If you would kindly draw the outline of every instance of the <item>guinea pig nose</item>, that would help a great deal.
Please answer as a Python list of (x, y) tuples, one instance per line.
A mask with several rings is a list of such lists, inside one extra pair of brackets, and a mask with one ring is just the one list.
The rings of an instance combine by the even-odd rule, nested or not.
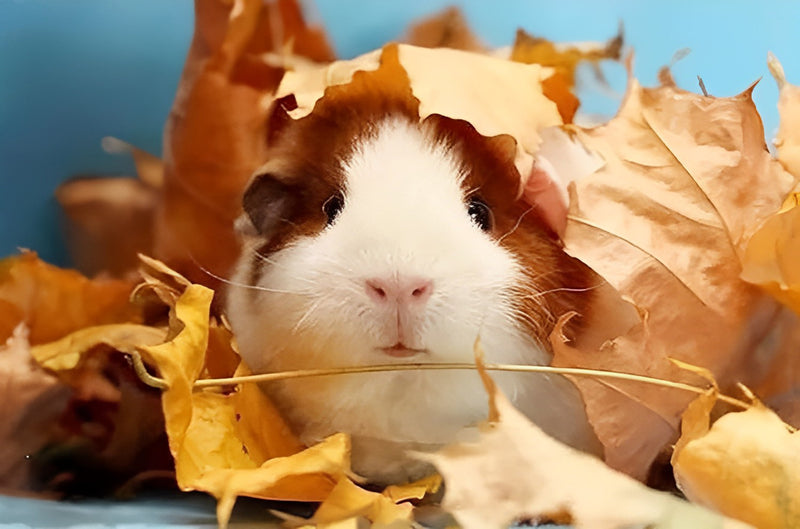
[(366, 291), (368, 295), (377, 304), (396, 303), (402, 305), (420, 305), (425, 303), (429, 298), (433, 290), (433, 283), (430, 279), (419, 277), (402, 277), (380, 278), (371, 278), (366, 280), (365, 285)]

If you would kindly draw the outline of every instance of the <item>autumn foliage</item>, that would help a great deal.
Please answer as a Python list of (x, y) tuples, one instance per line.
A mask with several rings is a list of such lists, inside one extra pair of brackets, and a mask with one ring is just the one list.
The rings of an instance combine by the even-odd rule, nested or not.
[[(469, 122), (480, 134), (512, 141), (521, 199), (538, 208), (564, 242), (565, 251), (589, 265), (617, 295), (607, 311), (606, 331), (614, 336), (595, 347), (576, 347), (560, 334), (569, 314), (564, 314), (552, 336), (553, 366), (648, 376), (649, 382), (576, 373), (570, 376), (584, 398), (588, 418), (605, 451), (604, 463), (557, 444), (514, 409), (482, 370), (492, 411), (477, 441), (452, 445), (427, 457), (438, 467), (448, 487), (441, 505), (465, 528), (503, 527), (515, 520), (550, 520), (585, 527), (795, 527), (800, 521), (799, 437), (793, 427), (800, 425), (800, 142), (800, 89), (790, 84), (774, 57), (769, 64), (781, 90), (777, 157), (769, 153), (751, 87), (733, 97), (717, 98), (680, 89), (664, 75), (661, 87), (643, 88), (631, 74), (625, 98), (615, 118), (592, 129), (576, 125), (575, 67), (578, 63), (620, 59), (622, 35), (590, 48), (565, 47), (520, 32), (508, 59), (490, 55), (457, 11), (451, 10), (411, 28), (408, 43), (393, 44), (349, 61), (336, 61), (321, 29), (308, 27), (296, 2), (196, 0), (196, 30), (172, 111), (167, 119), (163, 161), (131, 148), (140, 177), (124, 184), (133, 199), (118, 205), (117, 183), (72, 181), (57, 192), (71, 222), (75, 261), (119, 277), (89, 279), (75, 271), (55, 269), (28, 252), (0, 260), (0, 394), (16, 404), (0, 429), (0, 490), (55, 490), (26, 457), (91, 436), (91, 464), (113, 466), (114, 489), (147, 471), (165, 472), (182, 490), (204, 490), (217, 498), (219, 524), (227, 525), (237, 496), (320, 503), (313, 518), (288, 522), (323, 527), (356, 527), (360, 518), (381, 527), (412, 527), (417, 502), (438, 492), (440, 477), (375, 491), (362, 487), (349, 468), (349, 438), (342, 432), (313, 447), (303, 447), (257, 384), (227, 379), (251, 374), (237, 356), (235, 339), (213, 297), (239, 252), (234, 226), (244, 185), (265, 159), (269, 107), (273, 99), (292, 95), (298, 105), (289, 112), (291, 120), (319, 111), (319, 100), (344, 98), (375, 85), (413, 93), (422, 118), (434, 113)], [(656, 459), (670, 453), (677, 483), (688, 501), (643, 487)], [(115, 240), (114, 232), (124, 227), (134, 235), (125, 245)]]

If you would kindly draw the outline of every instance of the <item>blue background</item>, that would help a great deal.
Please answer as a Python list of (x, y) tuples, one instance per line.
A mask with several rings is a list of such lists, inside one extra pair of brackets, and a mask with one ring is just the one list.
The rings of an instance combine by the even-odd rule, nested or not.
[[(99, 147), (103, 136), (115, 136), (157, 154), (161, 151), (161, 130), (175, 91), (191, 35), (193, 8), (190, 0), (0, 0), (0, 255), (10, 254), (19, 246), (36, 250), (47, 260), (68, 265), (60, 234), (58, 210), (51, 193), (69, 175), (133, 173), (127, 157), (107, 154)], [(697, 74), (702, 76), (710, 94), (732, 96), (760, 77), (765, 76), (754, 95), (765, 122), (768, 140), (777, 126), (777, 90), (766, 69), (766, 53), (772, 50), (784, 64), (789, 80), (800, 80), (800, 2), (706, 1), (679, 0), (670, 2), (565, 0), (560, 2), (531, 0), (481, 1), (318, 0), (311, 8), (311, 17), (325, 25), (340, 56), (351, 57), (401, 35), (412, 19), (454, 3), (462, 5), (473, 26), (486, 43), (497, 46), (511, 43), (517, 26), (558, 41), (605, 40), (615, 33), (620, 19), (625, 23), (626, 42), (636, 50), (636, 75), (645, 84), (655, 84), (657, 68), (670, 62), (675, 52), (689, 46), (693, 51), (672, 69), (680, 85), (695, 91)], [(588, 100), (589, 112), (613, 113), (619, 99), (601, 95)], [(608, 67), (613, 86), (620, 92), (625, 82), (620, 66)]]

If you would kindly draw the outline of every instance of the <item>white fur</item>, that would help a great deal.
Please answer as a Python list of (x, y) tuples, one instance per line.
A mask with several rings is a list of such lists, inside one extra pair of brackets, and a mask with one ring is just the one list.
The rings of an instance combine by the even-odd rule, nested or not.
[[(425, 133), (402, 121), (387, 121), (380, 126), (377, 136), (360, 143), (343, 166), (346, 177), (344, 208), (333, 224), (317, 236), (300, 239), (272, 255), (258, 286), (272, 292), (232, 288), (228, 311), (244, 359), (258, 372), (303, 368), (364, 365), (394, 362), (473, 362), (473, 342), (479, 335), (489, 362), (539, 364), (550, 360), (513, 318), (508, 291), (521, 282), (520, 262), (471, 222), (466, 210), (458, 153), (432, 142)], [(486, 419), (488, 399), (476, 372), (440, 371), (409, 371), (294, 380), (268, 387), (305, 442), (314, 442), (340, 430), (354, 435), (354, 469), (377, 481), (393, 481), (416, 477), (423, 469), (402, 459), (400, 448), (428, 449), (453, 440), (461, 429)], [(365, 279), (398, 275), (431, 278), (434, 290), (414, 328), (414, 346), (429, 351), (408, 359), (396, 359), (383, 354), (378, 347), (391, 345), (390, 321), (393, 317), (371, 301), (364, 287)], [(582, 419), (582, 407), (568, 382), (535, 375), (497, 374), (499, 385), (524, 411), (559, 436), (575, 441)], [(247, 281), (249, 256), (244, 257), (235, 282)]]

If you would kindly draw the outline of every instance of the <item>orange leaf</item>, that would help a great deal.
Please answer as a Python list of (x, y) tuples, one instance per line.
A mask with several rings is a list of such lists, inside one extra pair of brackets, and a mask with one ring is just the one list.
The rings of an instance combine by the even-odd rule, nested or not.
[(201, 269), (206, 268), (216, 275), (226, 276), (238, 253), (238, 245), (233, 229), (234, 220), (241, 213), (240, 200), (244, 187), (255, 169), (264, 162), (266, 143), (266, 115), (260, 101), (276, 87), (283, 74), (283, 69), (266, 63), (262, 56), (267, 51), (283, 51), (282, 46), (294, 44), (296, 52), (320, 60), (330, 60), (332, 55), (321, 32), (307, 27), (296, 2), (289, 0), (267, 3), (260, 0), (239, 0), (232, 2), (217, 0), (197, 0), (195, 33), (175, 101), (166, 126), (164, 192), (156, 218), (154, 254), (194, 281), (214, 285), (218, 282)]
[(6, 340), (19, 322), (24, 322), (30, 330), (29, 341), (34, 345), (56, 340), (76, 330), (93, 325), (122, 322), (135, 322), (139, 320), (138, 309), (129, 303), (129, 297), (134, 285), (129, 281), (102, 279), (90, 280), (75, 271), (60, 269), (40, 261), (34, 252), (26, 252), (0, 261), (0, 340)]

